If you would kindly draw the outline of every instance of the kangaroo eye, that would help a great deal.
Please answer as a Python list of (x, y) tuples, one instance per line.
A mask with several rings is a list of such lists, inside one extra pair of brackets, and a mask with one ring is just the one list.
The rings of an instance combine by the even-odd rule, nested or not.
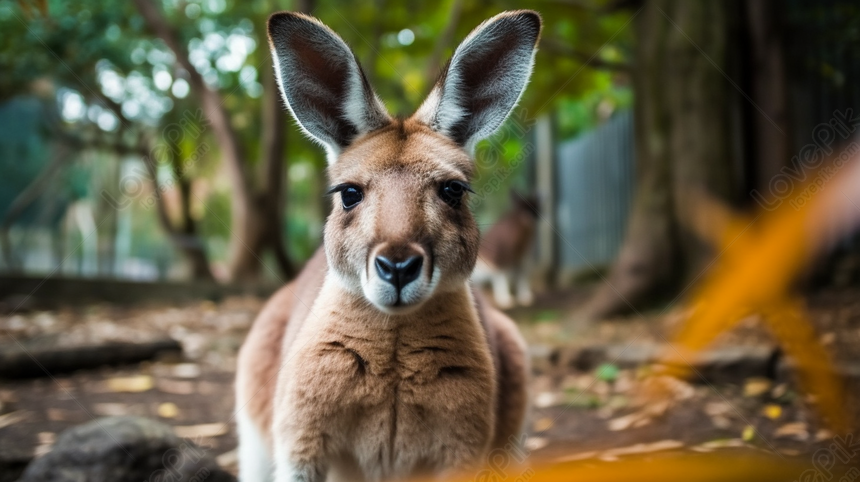
[(340, 192), (343, 208), (347, 210), (351, 209), (361, 202), (363, 199), (363, 193), (358, 187), (354, 186), (345, 186)]
[(450, 206), (454, 208), (459, 207), (463, 197), (466, 192), (474, 192), (468, 184), (464, 182), (456, 180), (452, 180), (443, 182), (440, 187), (439, 194), (440, 198)]

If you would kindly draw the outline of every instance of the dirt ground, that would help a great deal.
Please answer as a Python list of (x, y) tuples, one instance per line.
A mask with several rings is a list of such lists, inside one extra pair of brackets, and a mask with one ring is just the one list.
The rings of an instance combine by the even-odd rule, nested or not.
[[(632, 454), (674, 450), (710, 451), (746, 447), (787, 457), (807, 457), (817, 447), (829, 443), (832, 433), (818, 420), (806, 396), (799, 392), (788, 369), (767, 372), (762, 376), (744, 376), (743, 367), (717, 380), (678, 381), (663, 405), (646, 413), (634, 404), (647, 364), (621, 363), (619, 357), (569, 363), (570, 355), (597, 346), (621, 347), (631, 353), (664, 343), (681, 318), (676, 312), (656, 310), (645, 315), (587, 323), (577, 319), (574, 311), (587, 292), (580, 290), (540, 296), (535, 306), (511, 310), (529, 343), (534, 368), (531, 384), (533, 407), (529, 416), (526, 447), (533, 455), (558, 460), (586, 458), (613, 460)], [(48, 450), (59, 431), (101, 416), (134, 414), (151, 417), (175, 426), (178, 433), (199, 443), (227, 469), (236, 470), (232, 383), (238, 349), (263, 300), (255, 298), (229, 298), (220, 303), (204, 302), (173, 306), (126, 307), (98, 305), (54, 311), (36, 311), (0, 316), (0, 349), (16, 344), (53, 343), (64, 346), (112, 341), (135, 342), (170, 337), (182, 344), (183, 353), (133, 365), (86, 370), (31, 379), (0, 379), (0, 481), (13, 480), (28, 461)], [(860, 393), (860, 289), (822, 292), (808, 297), (808, 310), (822, 342), (830, 349), (848, 386), (847, 405), (860, 416), (856, 395)], [(774, 350), (774, 341), (754, 318), (721, 338), (716, 347)]]

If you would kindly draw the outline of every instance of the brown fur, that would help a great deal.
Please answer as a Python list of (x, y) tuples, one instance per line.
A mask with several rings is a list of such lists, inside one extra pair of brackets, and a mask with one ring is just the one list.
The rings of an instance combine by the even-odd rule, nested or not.
[[(320, 464), (319, 459), (342, 457), (361, 440), (359, 458), (378, 459), (382, 478), (400, 472), (401, 466), (415, 465), (430, 471), (478, 464), (489, 448), (515, 444), (522, 426), (526, 403), (526, 360), (524, 344), (512, 320), (482, 301), (476, 302), (464, 281), (473, 267), (478, 243), (477, 229), (471, 216), (437, 204), (434, 176), (470, 177), (472, 165), (467, 156), (444, 138), (419, 124), (406, 120), (358, 141), (330, 171), (334, 184), (346, 180), (366, 186), (368, 202), (363, 213), (335, 208), (327, 224), (325, 253), (321, 248), (296, 281), (279, 291), (262, 310), (240, 352), (237, 386), (244, 406), (270, 444), (273, 430), (294, 434), (299, 446), (292, 448), (311, 465)], [(416, 314), (391, 316), (381, 313), (364, 299), (323, 280), (329, 262), (349, 265), (357, 240), (376, 236), (393, 244), (425, 243), (422, 238), (432, 239), (435, 261), (453, 277), (460, 276), (459, 288), (428, 300)], [(425, 191), (431, 215), (447, 222), (428, 219), (416, 212), (416, 195)], [(370, 205), (372, 185), (386, 186), (375, 209)], [(344, 222), (347, 216), (369, 216), (374, 221)], [(368, 460), (344, 460), (344, 468)]]
[(281, 93), (303, 130), (327, 148), (333, 207), (325, 226), (324, 243), (295, 282), (280, 290), (262, 310), (241, 350), (237, 370), (237, 412), (240, 440), (240, 475), (244, 481), (270, 479), (272, 466), (277, 481), (374, 480), (398, 479), (422, 473), (443, 474), (483, 465), (491, 448), (517, 447), (525, 411), (527, 367), (525, 345), (512, 321), (474, 295), (468, 281), (478, 256), (480, 234), (468, 205), (468, 185), (473, 175), (472, 146), (496, 130), (514, 106), (528, 79), (541, 24), (535, 11), (504, 12), (478, 27), (457, 50), (450, 84), (444, 75), (420, 109), (409, 119), (392, 119), (376, 97), (346, 44), (316, 19), (286, 12), (273, 15), (269, 22), (270, 41)]
[(535, 234), (537, 217), (537, 200), (533, 198), (524, 199), (517, 196), (514, 200), (514, 207), (486, 232), (482, 238), (479, 253), (479, 257), (493, 269), (505, 270), (518, 266), (531, 246)]

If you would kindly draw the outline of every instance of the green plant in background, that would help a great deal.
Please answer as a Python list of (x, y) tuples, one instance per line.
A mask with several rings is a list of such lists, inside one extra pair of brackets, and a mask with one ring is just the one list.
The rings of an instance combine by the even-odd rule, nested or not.
[[(58, 113), (49, 136), (55, 143), (64, 142), (75, 152), (98, 151), (117, 162), (116, 176), (101, 176), (101, 185), (85, 195), (96, 205), (95, 220), (109, 219), (99, 237), (115, 236), (120, 223), (110, 220), (131, 201), (137, 204), (131, 215), (150, 218), (133, 223), (163, 231), (168, 246), (149, 236), (132, 236), (132, 253), (147, 257), (145, 244), (154, 243), (149, 252), (169, 250), (188, 261), (196, 277), (211, 276), (208, 266), (214, 263), (234, 271), (230, 259), (237, 242), (249, 248), (246, 258), (260, 259), (265, 245), (255, 245), (241, 222), (244, 216), (276, 204), (281, 206), (277, 230), (292, 261), (303, 262), (318, 245), (328, 201), (323, 198), (325, 161), (319, 149), (298, 133), (274, 93), (264, 27), (267, 16), (276, 10), (301, 8), (310, 11), (345, 37), (391, 112), (407, 116), (419, 106), (455, 45), (478, 23), (502, 10), (521, 8), (516, 2), (459, 0), (419, 2), (321, 0), (298, 2), (213, 0), (67, 1), (51, 0), (43, 11), (25, 2), (0, 4), (0, 68), (0, 102), (23, 96), (39, 99)], [(561, 136), (573, 135), (599, 123), (610, 105), (616, 109), (630, 104), (627, 72), (630, 48), (629, 11), (609, 11), (600, 0), (589, 6), (546, 1), (528, 5), (542, 12), (546, 25), (533, 77), (514, 122), (507, 123), (498, 137), (479, 146), (476, 186), (486, 194), (475, 206), (480, 223), (488, 226), (508, 205), (508, 190), (529, 191), (533, 143), (528, 130), (539, 115), (554, 115)], [(216, 134), (201, 97), (203, 88), (216, 92), (237, 145), (247, 179), (237, 183), (221, 134)], [(281, 172), (286, 181), (280, 191), (254, 198), (267, 181), (265, 130), (271, 126), (272, 106), (282, 118), (275, 132), (284, 141)], [(197, 85), (171, 47), (141, 12), (141, 6), (152, 5), (161, 16), (203, 84)], [(238, 211), (235, 203), (242, 184), (250, 190), (251, 211)], [(147, 184), (138, 193), (123, 192), (130, 170)], [(246, 276), (270, 276), (276, 269), (244, 266)], [(193, 126), (171, 141), (172, 126), (190, 119)], [(204, 241), (191, 251), (184, 242), (190, 236), (201, 236)], [(132, 158), (155, 159), (156, 166), (133, 164)], [(98, 200), (99, 192), (107, 192), (114, 205)], [(71, 165), (80, 162), (71, 154), (63, 161)]]

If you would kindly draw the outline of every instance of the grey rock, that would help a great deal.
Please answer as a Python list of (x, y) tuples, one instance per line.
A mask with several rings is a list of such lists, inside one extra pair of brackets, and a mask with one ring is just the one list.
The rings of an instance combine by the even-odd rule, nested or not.
[(50, 453), (35, 460), (28, 466), (19, 482), (223, 482), (234, 482), (235, 478), (217, 465), (209, 452), (189, 441), (179, 438), (168, 425), (142, 417), (109, 417), (96, 420), (61, 432)]

